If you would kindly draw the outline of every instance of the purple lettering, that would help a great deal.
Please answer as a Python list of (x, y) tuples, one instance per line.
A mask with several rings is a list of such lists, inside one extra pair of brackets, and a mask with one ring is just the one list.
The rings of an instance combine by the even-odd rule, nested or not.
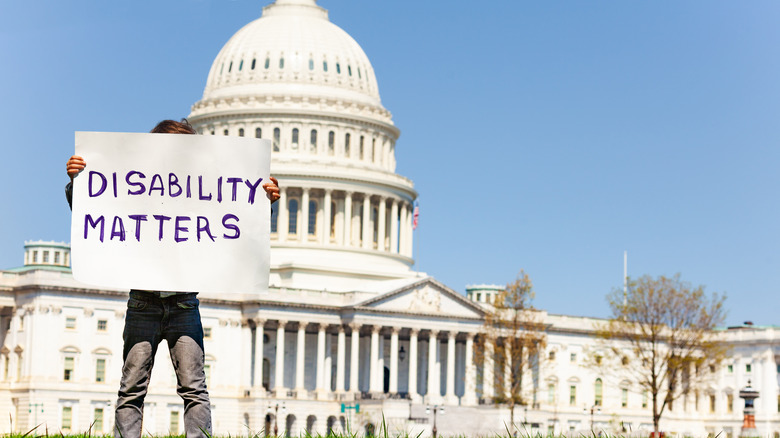
[(175, 223), (175, 232), (174, 239), (177, 243), (182, 242), (188, 240), (187, 237), (179, 237), (180, 230), (182, 233), (188, 232), (188, 228), (180, 225), (180, 222), (191, 221), (190, 217), (184, 216), (176, 216)]
[(129, 186), (136, 186), (138, 187), (137, 191), (128, 190), (128, 195), (140, 195), (146, 192), (145, 185), (141, 182), (133, 182), (129, 179), (133, 176), (137, 174), (140, 179), (144, 179), (145, 175), (141, 172), (137, 171), (130, 171), (126, 176), (126, 181)]
[(210, 201), (212, 197), (211, 193), (208, 194), (208, 196), (204, 196), (203, 193), (203, 178), (202, 176), (198, 176), (199, 184), (199, 200), (203, 200)]
[[(153, 175), (151, 183), (149, 189), (149, 195), (151, 196), (153, 191), (158, 190), (160, 191), (160, 195), (164, 197), (164, 187), (162, 179), (160, 175), (158, 174), (154, 174), (156, 175)], [(155, 185), (156, 182), (159, 183), (159, 187)]]
[[(197, 239), (200, 243), (201, 237), (201, 231), (205, 232), (212, 241), (215, 241), (215, 237), (211, 233), (209, 226), (208, 218), (201, 216), (197, 216)], [(203, 225), (201, 225), (201, 220), (203, 221)]]
[(161, 215), (153, 215), (154, 218), (159, 221), (159, 233), (158, 237), (160, 241), (163, 239), (163, 226), (164, 222), (171, 219), (172, 218), (167, 216)]
[(104, 226), (105, 220), (103, 216), (99, 216), (97, 220), (93, 220), (92, 216), (88, 213), (85, 217), (84, 234), (84, 238), (86, 241), (88, 234), (88, 230), (89, 226), (95, 229), (99, 223), (100, 227), (100, 241), (103, 242), (104, 238)]
[(237, 225), (235, 224), (228, 223), (228, 220), (234, 220), (237, 222), (239, 221), (238, 217), (232, 214), (226, 214), (223, 218), (222, 222), (224, 227), (228, 229), (232, 230), (236, 233), (231, 236), (227, 234), (223, 234), (224, 239), (238, 239), (240, 235), (240, 231)]
[[(179, 180), (177, 176), (173, 173), (169, 173), (169, 185), (168, 183), (169, 195), (171, 197), (175, 197), (180, 196), (183, 190), (179, 184), (178, 185)], [(174, 187), (178, 190), (174, 194)]]
[(136, 224), (135, 229), (135, 237), (137, 241), (140, 241), (140, 237), (141, 223), (143, 221), (147, 221), (147, 215), (129, 215), (129, 219), (135, 220)]
[(242, 178), (236, 178), (232, 177), (227, 179), (227, 183), (232, 185), (232, 201), (236, 202), (237, 198), (237, 183), (243, 182)]
[(248, 187), (250, 191), (249, 193), (248, 200), (249, 204), (253, 204), (254, 203), (255, 195), (257, 189), (263, 179), (264, 178), (259, 178), (254, 184), (250, 183), (250, 181), (245, 179), (245, 183)]
[(187, 198), (191, 198), (191, 176), (189, 175), (187, 176), (186, 189), (186, 196)]
[(120, 242), (125, 240), (125, 229), (121, 217), (115, 216), (112, 226), (112, 230), (110, 240), (113, 240), (114, 237), (119, 237)]
[(115, 172), (113, 172), (113, 194), (116, 199), (117, 197), (117, 173)]
[(222, 202), (222, 177), (219, 177), (218, 180), (218, 194), (217, 198), (219, 204), (220, 203)]
[[(95, 197), (100, 196), (105, 190), (107, 186), (107, 181), (105, 176), (99, 172), (93, 171), (89, 171), (89, 197)], [(97, 193), (93, 193), (93, 175), (98, 175), (101, 180), (101, 186)]]

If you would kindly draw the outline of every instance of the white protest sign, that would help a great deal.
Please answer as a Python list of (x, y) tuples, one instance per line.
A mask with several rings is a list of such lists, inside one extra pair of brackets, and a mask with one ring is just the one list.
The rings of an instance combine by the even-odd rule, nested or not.
[(270, 177), (271, 141), (251, 138), (198, 135), (76, 132), (75, 152), (86, 161), (86, 168), (74, 179), (71, 235), (73, 276), (77, 281), (100, 286), (144, 290), (246, 295), (266, 291), (268, 286), (269, 262), (270, 203), (262, 186)]

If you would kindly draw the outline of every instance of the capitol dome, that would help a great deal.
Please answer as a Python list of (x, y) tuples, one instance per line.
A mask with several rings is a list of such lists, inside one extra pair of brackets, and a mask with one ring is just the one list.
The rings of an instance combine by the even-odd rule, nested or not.
[(200, 134), (247, 136), (272, 140), (271, 172), (280, 182), (283, 198), (275, 205), (271, 228), (271, 288), (340, 291), (365, 290), (375, 283), (412, 277), (412, 211), (416, 193), (410, 180), (396, 173), (395, 146), (401, 132), (393, 125), (391, 114), (382, 106), (375, 74), (368, 58), (358, 43), (344, 31), (329, 20), (327, 11), (311, 0), (278, 0), (263, 8), (261, 16), (237, 31), (221, 49), (211, 66), (202, 99), (193, 105), (189, 119)]

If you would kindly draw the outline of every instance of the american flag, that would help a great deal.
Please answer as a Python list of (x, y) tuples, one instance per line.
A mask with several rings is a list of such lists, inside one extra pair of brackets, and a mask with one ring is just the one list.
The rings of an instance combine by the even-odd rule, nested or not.
[(415, 202), (415, 206), (413, 212), (413, 230), (417, 228), (418, 227), (419, 219), (419, 204)]

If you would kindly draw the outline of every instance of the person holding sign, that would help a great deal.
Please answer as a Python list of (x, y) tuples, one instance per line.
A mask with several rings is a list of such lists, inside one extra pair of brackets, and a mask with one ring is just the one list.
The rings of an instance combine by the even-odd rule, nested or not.
[[(142, 434), (143, 406), (158, 345), (163, 340), (167, 341), (177, 380), (177, 392), (184, 402), (184, 424), (186, 437), (202, 437), (211, 436), (211, 410), (204, 369), (204, 357), (203, 330), (198, 305), (197, 292), (180, 293), (131, 289), (128, 301), (123, 336), (123, 361), (122, 374), (115, 413), (115, 438), (140, 438)], [(86, 168), (86, 162), (82, 157), (74, 155), (67, 161), (66, 168), (71, 181), (66, 185), (66, 198), (72, 208), (73, 179)], [(194, 128), (186, 121), (163, 120), (150, 133), (196, 134)], [(261, 184), (268, 199), (274, 204), (280, 197), (278, 181), (270, 176), (271, 181)]]

